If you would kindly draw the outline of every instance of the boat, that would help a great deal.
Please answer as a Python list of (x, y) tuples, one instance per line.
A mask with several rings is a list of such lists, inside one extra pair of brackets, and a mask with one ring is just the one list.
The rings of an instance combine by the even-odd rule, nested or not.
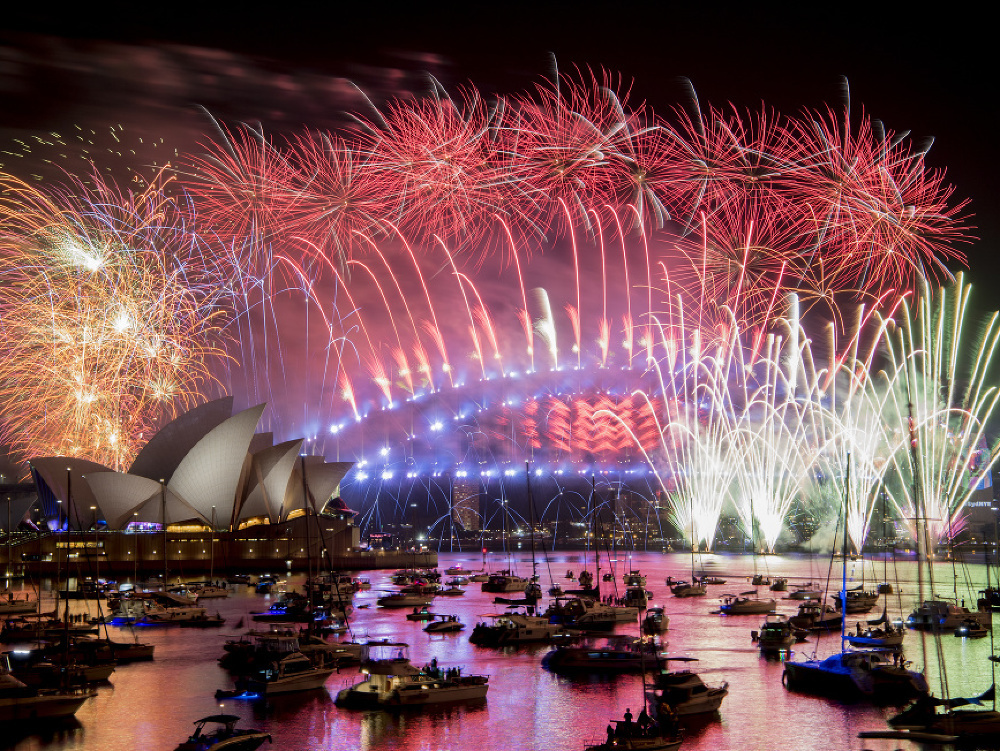
[(195, 596), (196, 602), (201, 599), (224, 598), (229, 597), (229, 590), (225, 587), (210, 585), (203, 585), (191, 590)]
[(643, 575), (638, 570), (633, 570), (623, 574), (623, 582), (626, 587), (645, 587), (646, 585), (647, 577)]
[(645, 730), (639, 728), (636, 723), (626, 721), (612, 720), (609, 726), (608, 736), (604, 743), (586, 746), (586, 751), (674, 751), (680, 747), (682, 740), (677, 732), (668, 730), (663, 732), (656, 724)]
[(488, 691), (488, 675), (462, 675), (461, 668), (441, 669), (435, 660), (423, 670), (412, 665), (407, 655), (408, 644), (400, 642), (379, 641), (366, 644), (361, 669), (365, 679), (340, 691), (335, 699), (336, 705), (351, 708), (398, 708), (485, 699)]
[(421, 607), (414, 607), (411, 613), (406, 614), (406, 620), (417, 621), (432, 620), (435, 614), (430, 612), (427, 606), (423, 606)]
[(962, 623), (955, 629), (954, 634), (956, 637), (975, 638), (982, 638), (988, 635), (989, 629), (976, 619), (968, 619)]
[(468, 586), (470, 579), (466, 576), (456, 576), (458, 577), (453, 577), (446, 582), (446, 586)]
[(652, 607), (647, 609), (646, 614), (641, 624), (641, 632), (648, 635), (653, 635), (661, 633), (668, 630), (669, 622), (669, 618), (662, 607)]
[(620, 606), (637, 608), (642, 611), (647, 607), (651, 593), (639, 586), (629, 586), (622, 597), (614, 603)]
[(433, 600), (433, 594), (409, 593), (399, 593), (389, 593), (377, 599), (377, 605), (384, 608), (397, 608), (430, 605)]
[[(852, 651), (847, 648), (846, 613), (840, 610), (841, 643), (839, 652), (825, 658), (785, 662), (782, 678), (783, 684), (788, 688), (846, 699), (860, 698), (878, 701), (900, 701), (929, 692), (923, 673), (911, 669), (900, 650), (866, 650)], [(847, 525), (844, 523), (842, 581), (840, 602), (849, 603), (847, 584), (847, 552), (849, 545)], [(850, 488), (850, 453), (848, 458), (844, 487)], [(845, 491), (844, 508), (846, 513), (847, 500)]]
[[(698, 674), (690, 670), (663, 670), (655, 679), (648, 697), (658, 716), (673, 716), (682, 717), (717, 712), (728, 693), (728, 681), (716, 686), (708, 686)], [(695, 661), (695, 658), (665, 658), (669, 661)]]
[(799, 586), (794, 590), (788, 594), (788, 599), (797, 600), (819, 600), (822, 596), (822, 590), (811, 582), (807, 582)]
[(436, 596), (462, 596), (465, 594), (465, 590), (456, 585), (452, 585), (440, 590), (436, 592)]
[(849, 644), (854, 647), (875, 648), (885, 648), (892, 649), (901, 647), (906, 632), (902, 626), (896, 626), (889, 622), (885, 610), (879, 619), (867, 621), (864, 628), (860, 622), (856, 624), (855, 632), (846, 632), (845, 637)]
[(846, 599), (846, 614), (859, 614), (869, 612), (877, 603), (879, 596), (878, 591), (871, 591), (867, 592), (860, 589), (855, 589), (836, 594), (832, 596), (835, 606), (839, 610), (843, 609), (841, 602)]
[(788, 620), (786, 616), (778, 614), (768, 614), (758, 631), (754, 632), (759, 650), (763, 652), (778, 652), (789, 649), (797, 640), (796, 629)]
[(25, 724), (47, 720), (65, 719), (74, 716), (86, 700), (96, 695), (91, 689), (73, 690), (39, 690), (31, 689), (11, 674), (9, 661), (6, 655), (1, 655), (0, 660), (0, 724), (15, 723), (20, 727)]
[(909, 628), (936, 631), (953, 631), (967, 621), (975, 621), (984, 626), (991, 625), (992, 611), (980, 601), (980, 607), (976, 611), (972, 611), (963, 604), (959, 605), (954, 602), (939, 597), (938, 599), (924, 601), (906, 618), (906, 624)]
[(490, 575), (487, 581), (482, 583), (481, 588), (482, 592), (497, 593), (524, 592), (527, 586), (531, 583), (530, 579), (518, 576), (507, 570), (505, 570)]
[(471, 569), (458, 565), (454, 565), (444, 570), (444, 574), (450, 576), (466, 576), (474, 573)]
[(607, 638), (602, 646), (594, 643), (575, 645), (559, 645), (545, 655), (542, 660), (542, 666), (553, 671), (574, 671), (598, 673), (644, 672), (660, 669), (659, 655), (661, 646), (651, 639), (628, 637)]
[(19, 599), (14, 592), (0, 593), (0, 617), (36, 613), (38, 610), (38, 602), (27, 598)]
[(737, 595), (727, 595), (723, 597), (723, 601), (719, 608), (720, 613), (726, 615), (757, 615), (771, 613), (776, 608), (776, 602), (773, 598), (759, 599), (754, 591)]
[(671, 588), (672, 594), (676, 597), (687, 597), (704, 596), (707, 591), (706, 587), (700, 583), (691, 583), (683, 580), (675, 583)]
[(922, 673), (909, 669), (909, 663), (900, 657), (899, 653), (892, 653), (882, 650), (842, 651), (821, 660), (789, 661), (785, 663), (782, 681), (788, 688), (843, 698), (864, 698), (880, 701), (905, 700), (928, 692), (928, 686)]
[(469, 581), (473, 583), (481, 583), (488, 582), (490, 575), (484, 572), (480, 572), (478, 573), (474, 573), (469, 576)]
[(321, 689), (326, 681), (336, 670), (334, 666), (314, 665), (312, 660), (301, 652), (294, 652), (272, 663), (256, 674), (237, 683), (237, 689), (262, 697), (310, 690)]
[(2, 654), (9, 659), (10, 672), (16, 679), (33, 689), (56, 689), (68, 686), (84, 686), (88, 684), (108, 681), (117, 666), (113, 661), (100, 664), (88, 664), (77, 661), (73, 656), (54, 655), (42, 649), (20, 649)]
[(823, 606), (816, 600), (806, 600), (799, 606), (797, 614), (789, 619), (794, 627), (811, 631), (822, 631), (839, 630), (842, 625), (843, 617), (841, 613), (834, 610), (830, 605)]
[(995, 700), (995, 685), (979, 696), (946, 700), (930, 696), (921, 696), (899, 714), (888, 720), (889, 725), (896, 730), (920, 733), (938, 733), (954, 736), (953, 741), (986, 741), (990, 748), (994, 746), (996, 738), (1000, 736), (1000, 712), (982, 707), (983, 702)]
[(779, 592), (783, 592), (787, 591), (788, 585), (788, 580), (785, 578), (777, 578), (773, 580), (770, 586), (770, 591)]
[(455, 615), (435, 614), (433, 617), (422, 630), (427, 633), (450, 633), (464, 630), (465, 626)]
[(490, 623), (478, 622), (470, 635), (469, 642), (477, 646), (499, 647), (529, 643), (548, 642), (574, 637), (580, 633), (567, 630), (562, 625), (550, 622), (548, 618), (533, 615), (527, 607), (509, 609), (506, 613), (489, 614), (484, 617), (490, 618)]
[(703, 576), (698, 579), (698, 583), (705, 585), (723, 585), (727, 583), (727, 580), (716, 576)]
[(554, 622), (567, 626), (587, 630), (600, 630), (613, 628), (617, 623), (635, 623), (638, 619), (639, 608), (609, 605), (586, 597), (565, 597), (556, 599), (543, 615)]
[(751, 586), (771, 586), (771, 581), (769, 577), (763, 574), (755, 574), (750, 580)]
[[(139, 661), (152, 660), (154, 656), (155, 645), (141, 643), (137, 641), (127, 642), (114, 641), (108, 638), (71, 637), (71, 643), (69, 649), (70, 655), (89, 664), (116, 662), (120, 664)], [(52, 653), (66, 652), (65, 643), (59, 642), (53, 644), (51, 648)]]
[[(185, 741), (176, 747), (175, 751), (253, 751), (261, 746), (266, 740), (269, 744), (272, 740), (271, 735), (255, 729), (239, 729), (235, 727), (241, 718), (235, 715), (220, 714), (206, 717), (195, 721), (196, 728), (194, 733)], [(210, 724), (216, 726), (208, 732), (204, 729)]]

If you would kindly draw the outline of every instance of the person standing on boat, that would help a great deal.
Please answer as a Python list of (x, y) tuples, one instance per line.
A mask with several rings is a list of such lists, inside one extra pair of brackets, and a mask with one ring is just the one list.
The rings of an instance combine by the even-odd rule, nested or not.
[(650, 718), (644, 705), (637, 718), (637, 724), (641, 733), (644, 735), (647, 731), (651, 722)]

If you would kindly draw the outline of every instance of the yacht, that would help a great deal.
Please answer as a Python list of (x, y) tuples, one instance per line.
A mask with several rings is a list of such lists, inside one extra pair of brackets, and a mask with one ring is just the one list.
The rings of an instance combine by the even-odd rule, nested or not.
[(794, 627), (811, 631), (821, 631), (840, 630), (843, 618), (842, 614), (829, 606), (821, 606), (817, 600), (806, 600), (799, 606), (798, 613), (789, 619)]
[(923, 674), (909, 669), (907, 662), (895, 655), (890, 659), (888, 652), (871, 650), (867, 651), (843, 651), (821, 660), (789, 661), (785, 663), (782, 680), (785, 685), (793, 689), (845, 698), (892, 699), (903, 699), (927, 693), (928, 687)]
[(661, 633), (667, 630), (669, 626), (669, 618), (662, 607), (653, 607), (647, 609), (646, 614), (641, 624), (642, 633), (649, 635), (653, 635)]
[(477, 623), (470, 635), (469, 642), (477, 646), (498, 647), (528, 643), (548, 642), (560, 639), (570, 638), (574, 635), (559, 624), (551, 623), (548, 618), (532, 615), (527, 608), (512, 609), (505, 613), (487, 615), (492, 621), (488, 624), (484, 622)]
[(988, 606), (981, 604), (978, 610), (972, 611), (963, 605), (940, 598), (935, 600), (927, 600), (920, 604), (909, 616), (906, 620), (906, 625), (911, 628), (938, 631), (953, 631), (966, 621), (972, 620), (985, 626), (991, 625), (992, 613)]
[(659, 659), (660, 647), (655, 641), (630, 637), (619, 637), (612, 639), (607, 639), (605, 644), (560, 645), (543, 656), (542, 666), (554, 671), (581, 671), (597, 673), (641, 672), (659, 670), (661, 666)]
[(674, 583), (671, 587), (671, 592), (676, 597), (689, 597), (704, 596), (707, 591), (705, 585), (697, 582), (691, 583), (682, 580)]
[(0, 723), (17, 723), (18, 725), (47, 720), (67, 718), (73, 716), (88, 698), (95, 696), (96, 692), (90, 690), (68, 691), (42, 691), (29, 689), (25, 684), (11, 675), (8, 658), (4, 654), (0, 659)]
[(563, 625), (586, 630), (599, 630), (610, 629), (619, 623), (635, 623), (638, 619), (639, 607), (632, 607), (608, 605), (592, 599), (581, 597), (570, 597), (566, 598), (556, 598), (555, 603), (548, 608), (544, 615), (550, 619)]
[(310, 658), (300, 652), (294, 652), (273, 662), (253, 676), (238, 682), (238, 689), (263, 697), (322, 688), (327, 678), (335, 672), (337, 668), (330, 666), (315, 666)]
[(777, 652), (789, 649), (796, 641), (796, 629), (788, 620), (786, 616), (777, 614), (769, 614), (756, 634), (758, 647), (761, 652)]
[(488, 580), (482, 583), (481, 588), (482, 592), (497, 593), (524, 592), (527, 586), (531, 584), (531, 580), (515, 575), (509, 571), (501, 571), (489, 576)]
[(771, 613), (776, 608), (776, 602), (773, 598), (763, 599), (741, 595), (724, 596), (719, 612), (726, 615), (757, 615)]
[[(195, 721), (196, 728), (194, 733), (185, 741), (178, 745), (175, 751), (254, 751), (266, 741), (271, 743), (271, 736), (263, 731), (252, 729), (236, 729), (237, 722), (241, 719), (237, 716), (220, 714), (206, 717)], [(215, 725), (214, 729), (208, 731), (204, 729), (210, 724)]]
[(485, 699), (488, 691), (488, 676), (474, 675), (461, 675), (461, 668), (441, 669), (434, 663), (423, 670), (412, 665), (406, 653), (409, 645), (399, 642), (368, 642), (361, 669), (365, 676), (364, 680), (340, 691), (336, 698), (336, 705), (352, 708), (402, 707)]
[(422, 630), (427, 633), (450, 633), (464, 630), (465, 626), (455, 615), (436, 614)]
[(647, 578), (638, 571), (633, 570), (623, 574), (623, 582), (626, 587), (645, 587), (646, 585)]
[(815, 585), (811, 582), (806, 582), (788, 594), (788, 599), (797, 600), (819, 600), (822, 596), (822, 591)]
[(388, 593), (382, 597), (378, 598), (377, 605), (384, 608), (389, 608), (418, 607), (428, 605), (432, 603), (434, 594), (412, 593), (400, 593)]
[[(878, 600), (879, 595), (877, 591), (867, 592), (859, 589), (846, 591), (846, 614), (854, 614), (867, 613), (874, 607)], [(838, 610), (842, 609), (841, 598), (841, 593), (836, 593), (832, 598)]]
[(652, 705), (659, 715), (689, 716), (714, 712), (719, 709), (723, 700), (728, 694), (728, 683), (724, 682), (718, 686), (707, 686), (698, 674), (689, 670), (662, 671), (656, 678), (653, 688), (648, 695)]

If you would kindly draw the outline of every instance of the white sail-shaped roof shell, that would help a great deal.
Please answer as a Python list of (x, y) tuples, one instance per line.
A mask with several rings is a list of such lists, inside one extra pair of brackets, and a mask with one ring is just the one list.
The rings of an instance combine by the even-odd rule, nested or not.
[(301, 471), (303, 464), (305, 465), (306, 483), (311, 498), (310, 505), (316, 504), (312, 510), (316, 513), (322, 511), (326, 503), (337, 489), (344, 476), (354, 466), (354, 462), (335, 462), (327, 463), (322, 456), (306, 456), (303, 461), (296, 464), (289, 495), (282, 508), (281, 521), (285, 520), (292, 511), (306, 508), (305, 496), (303, 492)]
[(101, 507), (84, 476), (89, 473), (113, 471), (109, 467), (90, 461), (73, 457), (43, 457), (30, 460), (30, 464), (57, 498), (67, 505), (62, 513), (66, 515), (70, 528), (89, 528), (93, 522), (91, 506)]
[(254, 454), (251, 475), (253, 484), (239, 512), (238, 520), (265, 516), (273, 523), (278, 521), (290, 487), (293, 472), (303, 440), (299, 439), (282, 443)]
[(160, 483), (141, 476), (111, 472), (99, 472), (86, 475), (85, 479), (97, 497), (109, 529), (123, 529), (132, 520), (162, 523), (165, 502), (167, 523), (190, 520), (204, 521), (199, 513), (169, 489), (164, 489), (162, 498)]
[(138, 475), (156, 481), (162, 480), (169, 481), (181, 463), (199, 441), (233, 415), (234, 398), (229, 396), (200, 405), (182, 414), (159, 430), (140, 451), (129, 470), (129, 474)]
[(239, 485), (250, 443), (265, 406), (261, 404), (238, 413), (215, 428), (206, 435), (187, 453), (168, 482), (169, 490), (181, 497), (204, 519), (224, 520), (227, 525), (233, 516)]

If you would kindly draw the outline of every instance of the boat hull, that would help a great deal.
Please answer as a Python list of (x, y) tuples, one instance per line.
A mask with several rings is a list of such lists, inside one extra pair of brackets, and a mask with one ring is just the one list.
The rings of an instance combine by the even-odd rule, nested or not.
[(96, 694), (89, 692), (87, 693), (70, 695), (54, 694), (43, 694), (31, 697), (10, 697), (0, 698), (0, 723), (17, 722), (29, 722), (38, 720), (67, 718), (75, 715), (84, 702)]

